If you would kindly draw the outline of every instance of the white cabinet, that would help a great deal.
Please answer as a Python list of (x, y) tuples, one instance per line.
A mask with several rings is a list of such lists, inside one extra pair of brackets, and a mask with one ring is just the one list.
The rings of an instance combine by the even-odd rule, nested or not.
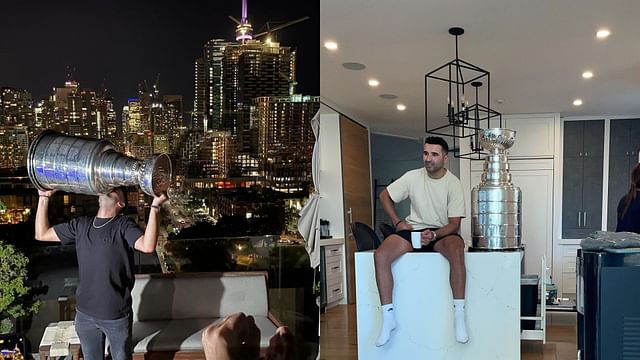
[(581, 246), (577, 243), (573, 244), (569, 243), (555, 245), (555, 255), (554, 262), (558, 265), (554, 268), (553, 277), (553, 281), (557, 287), (559, 297), (564, 297), (575, 298), (576, 294), (576, 261), (577, 251)]
[(324, 279), (327, 308), (341, 301), (344, 297), (344, 284), (343, 280), (344, 276), (343, 247), (342, 245), (330, 245), (326, 246), (323, 246), (324, 252), (324, 266), (325, 272)]
[(554, 148), (556, 131), (555, 117), (552, 115), (544, 114), (536, 115), (511, 115), (503, 117), (504, 126), (509, 129), (516, 130), (516, 138), (515, 145), (509, 151), (509, 158), (554, 158)]

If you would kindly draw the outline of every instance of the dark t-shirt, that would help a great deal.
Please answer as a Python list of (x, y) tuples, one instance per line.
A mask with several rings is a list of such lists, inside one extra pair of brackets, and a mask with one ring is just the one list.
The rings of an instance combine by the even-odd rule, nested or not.
[(619, 232), (625, 231), (630, 232), (640, 233), (640, 193), (637, 192), (634, 201), (630, 205), (624, 217), (621, 216), (625, 206), (626, 200), (628, 195), (625, 195), (620, 201), (617, 208), (618, 220), (617, 224), (616, 231)]
[(75, 244), (79, 268), (79, 284), (76, 294), (76, 308), (82, 312), (99, 319), (112, 320), (127, 316), (131, 310), (131, 293), (134, 283), (134, 248), (135, 242), (143, 233), (139, 226), (132, 220), (124, 216), (119, 216), (106, 224), (111, 219), (95, 218), (95, 225), (100, 228), (93, 227), (94, 217), (78, 217), (66, 223), (55, 225), (54, 229), (62, 244)]

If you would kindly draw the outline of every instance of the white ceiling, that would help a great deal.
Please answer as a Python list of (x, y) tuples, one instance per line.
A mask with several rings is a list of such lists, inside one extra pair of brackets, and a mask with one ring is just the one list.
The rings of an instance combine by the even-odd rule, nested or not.
[[(640, 0), (325, 0), (321, 0), (321, 43), (334, 39), (340, 48), (336, 51), (321, 49), (321, 95), (325, 102), (358, 121), (368, 124), (376, 132), (418, 137), (424, 132), (424, 74), (455, 58), (454, 39), (447, 30), (453, 26), (464, 27), (465, 33), (460, 39), (460, 58), (491, 72), (491, 107), (504, 114), (558, 112), (565, 116), (625, 115), (640, 114)], [(366, 70), (356, 71), (343, 69), (342, 62), (358, 62), (367, 65)], [(604, 41), (596, 39), (595, 32), (600, 26), (611, 29), (611, 36)], [(399, 95), (398, 100), (386, 100), (379, 97), (383, 92)], [(595, 76), (587, 81), (580, 76), (584, 70), (592, 70)], [(373, 77), (380, 81), (380, 86), (371, 89), (366, 81)], [(584, 103), (581, 107), (573, 107), (573, 98), (581, 98)], [(406, 111), (400, 112), (394, 107), (400, 102), (408, 106)], [(504, 98), (504, 104), (497, 104), (496, 98)], [(439, 107), (447, 107), (444, 98)]]

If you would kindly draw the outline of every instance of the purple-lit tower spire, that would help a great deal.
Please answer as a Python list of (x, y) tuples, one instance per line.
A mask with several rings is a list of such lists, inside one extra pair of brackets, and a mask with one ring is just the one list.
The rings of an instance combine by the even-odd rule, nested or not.
[(237, 25), (236, 30), (236, 40), (243, 43), (247, 40), (252, 40), (252, 27), (247, 18), (247, 0), (243, 0), (242, 5), (242, 15), (241, 19), (240, 24)]

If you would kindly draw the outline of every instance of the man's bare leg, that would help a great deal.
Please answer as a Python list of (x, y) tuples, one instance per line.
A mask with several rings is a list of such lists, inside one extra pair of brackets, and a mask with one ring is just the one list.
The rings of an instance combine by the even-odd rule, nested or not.
[(465, 301), (466, 271), (464, 260), (464, 253), (465, 247), (463, 239), (456, 235), (450, 235), (438, 241), (434, 246), (434, 249), (445, 257), (449, 261), (450, 267), (450, 283), (453, 295), (455, 324), (455, 328), (456, 340), (461, 343), (465, 343), (469, 340), (466, 329), (464, 305)]
[(391, 271), (391, 264), (398, 258), (404, 254), (412, 250), (411, 245), (404, 239), (398, 235), (391, 235), (383, 241), (381, 245), (375, 252), (374, 258), (375, 262), (376, 281), (382, 307), (383, 322), (379, 336), (376, 342), (376, 346), (382, 346), (388, 342), (391, 332), (395, 329), (396, 325), (392, 302), (393, 279)]

